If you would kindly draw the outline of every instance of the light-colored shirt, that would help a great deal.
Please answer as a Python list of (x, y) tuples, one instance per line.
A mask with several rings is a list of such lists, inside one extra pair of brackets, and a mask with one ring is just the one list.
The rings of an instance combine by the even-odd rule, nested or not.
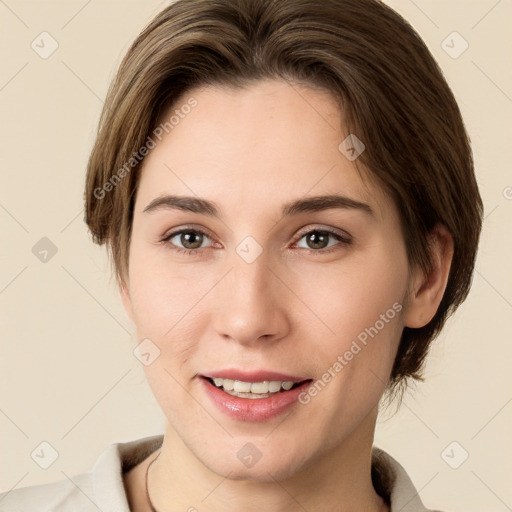
[[(123, 480), (123, 474), (139, 463), (160, 447), (163, 441), (163, 435), (156, 435), (131, 441), (111, 444), (101, 454), (91, 469), (86, 472), (55, 482), (12, 489), (0, 494), (0, 512), (129, 512), (130, 510)], [(418, 493), (403, 467), (387, 453), (374, 446), (372, 456), (372, 476), (376, 490), (385, 498), (386, 494), (391, 506), (391, 512), (437, 512), (426, 509), (419, 497)], [(198, 504), (197, 509), (202, 509)]]

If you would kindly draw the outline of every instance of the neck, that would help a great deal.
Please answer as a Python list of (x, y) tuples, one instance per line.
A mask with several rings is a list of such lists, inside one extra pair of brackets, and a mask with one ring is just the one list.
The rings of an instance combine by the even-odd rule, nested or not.
[(148, 475), (150, 499), (157, 512), (168, 510), (207, 510), (211, 512), (224, 512), (228, 510), (243, 510), (247, 512), (259, 512), (263, 509), (269, 512), (302, 512), (306, 510), (321, 510), (325, 512), (338, 512), (342, 510), (363, 510), (369, 512), (381, 512), (390, 510), (372, 486), (371, 473), (371, 452), (375, 422), (369, 417), (370, 430), (361, 428), (342, 444), (317, 457), (291, 476), (280, 479), (270, 474), (265, 481), (230, 479), (229, 474), (224, 477), (210, 470), (187, 448), (172, 427), (168, 424), (161, 449), (156, 453)]

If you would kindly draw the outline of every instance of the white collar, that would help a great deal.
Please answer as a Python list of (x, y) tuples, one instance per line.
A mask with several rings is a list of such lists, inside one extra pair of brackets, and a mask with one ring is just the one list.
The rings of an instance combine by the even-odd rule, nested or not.
[[(126, 512), (129, 508), (123, 483), (122, 472), (126, 471), (143, 460), (162, 445), (164, 435), (155, 435), (126, 442), (121, 442), (109, 445), (100, 456), (92, 469), (94, 493), (98, 507), (105, 512)], [(374, 461), (378, 461), (381, 470), (387, 472), (384, 476), (388, 478), (391, 507), (391, 512), (430, 512), (424, 506), (414, 485), (403, 467), (392, 457), (380, 448), (374, 447), (373, 452)]]

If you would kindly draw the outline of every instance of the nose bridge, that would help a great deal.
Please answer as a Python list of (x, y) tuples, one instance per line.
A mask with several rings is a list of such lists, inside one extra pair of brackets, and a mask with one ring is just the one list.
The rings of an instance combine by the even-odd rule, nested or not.
[[(218, 334), (231, 338), (245, 344), (256, 342), (263, 336), (277, 338), (283, 335), (287, 328), (289, 322), (283, 305), (287, 302), (280, 299), (280, 294), (284, 293), (282, 287), (273, 274), (272, 263), (265, 253), (261, 253), (254, 259), (254, 253), (250, 259), (246, 257), (248, 252), (238, 251), (233, 255), (231, 270), (220, 287), (216, 298), (219, 302), (215, 324)], [(248, 248), (241, 244), (242, 249)]]

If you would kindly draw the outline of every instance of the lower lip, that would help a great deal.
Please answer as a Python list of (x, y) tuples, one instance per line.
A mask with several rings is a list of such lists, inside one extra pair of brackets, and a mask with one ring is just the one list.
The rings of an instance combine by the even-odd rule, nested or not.
[(201, 378), (202, 383), (207, 395), (218, 409), (232, 418), (238, 420), (249, 422), (265, 422), (282, 414), (294, 405), (298, 404), (298, 398), (301, 392), (311, 384), (311, 381), (307, 381), (293, 389), (286, 391), (276, 393), (266, 398), (260, 398), (254, 399), (237, 397), (228, 394), (221, 389), (217, 387), (205, 378)]

